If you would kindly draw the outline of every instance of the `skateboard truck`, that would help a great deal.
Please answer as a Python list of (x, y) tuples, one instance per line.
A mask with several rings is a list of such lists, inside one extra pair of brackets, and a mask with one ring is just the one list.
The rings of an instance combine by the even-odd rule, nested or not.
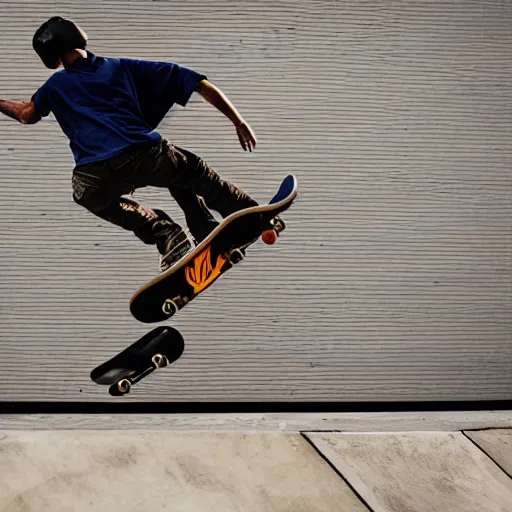
[(174, 315), (180, 309), (185, 306), (188, 302), (188, 297), (177, 296), (172, 299), (166, 299), (163, 304), (162, 307), (163, 312), (170, 317)]
[(278, 217), (272, 218), (269, 223), (270, 227), (264, 230), (262, 234), (262, 240), (265, 244), (270, 245), (274, 244), (276, 242), (279, 235), (286, 227), (284, 221)]
[(151, 359), (153, 366), (148, 368), (144, 371), (132, 378), (128, 377), (122, 379), (116, 384), (111, 385), (109, 389), (109, 394), (113, 396), (120, 396), (129, 393), (133, 384), (135, 384), (151, 373), (157, 369), (163, 368), (169, 365), (169, 360), (165, 355), (161, 354), (154, 354)]
[(237, 249), (232, 250), (229, 254), (229, 260), (233, 265), (238, 263), (243, 260), (244, 256), (244, 253), (242, 249), (237, 248)]

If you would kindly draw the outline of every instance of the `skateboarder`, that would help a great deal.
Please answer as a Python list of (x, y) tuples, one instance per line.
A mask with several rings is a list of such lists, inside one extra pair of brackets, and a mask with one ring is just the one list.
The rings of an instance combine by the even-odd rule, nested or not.
[(146, 244), (155, 244), (160, 254), (160, 270), (165, 271), (190, 250), (193, 242), (186, 231), (163, 211), (143, 206), (132, 197), (134, 190), (145, 186), (166, 187), (183, 211), (188, 228), (196, 243), (204, 239), (218, 224), (208, 209), (218, 211), (223, 218), (238, 210), (257, 205), (256, 201), (236, 186), (224, 180), (198, 156), (165, 140), (154, 130), (175, 102), (185, 107), (194, 90), (233, 122), (242, 148), (251, 151), (256, 145), (255, 134), (222, 92), (207, 80), (206, 76), (174, 63), (118, 58), (104, 58), (86, 50), (88, 35), (74, 23), (60, 17), (52, 17), (38, 29), (33, 38), (33, 47), (47, 68), (53, 69), (64, 68), (54, 74), (36, 91), (30, 102), (0, 101), (0, 111), (24, 124), (33, 124), (52, 112), (64, 133), (69, 139), (75, 162), (72, 179), (73, 199), (98, 217), (131, 231)]

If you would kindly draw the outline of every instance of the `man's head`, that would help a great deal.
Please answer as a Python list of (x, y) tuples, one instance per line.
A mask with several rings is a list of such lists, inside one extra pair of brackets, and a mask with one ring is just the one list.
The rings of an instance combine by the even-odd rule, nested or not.
[(47, 68), (56, 69), (60, 66), (62, 57), (71, 50), (85, 50), (87, 43), (87, 35), (74, 23), (59, 16), (51, 18), (42, 25), (35, 33), (33, 39), (33, 47)]

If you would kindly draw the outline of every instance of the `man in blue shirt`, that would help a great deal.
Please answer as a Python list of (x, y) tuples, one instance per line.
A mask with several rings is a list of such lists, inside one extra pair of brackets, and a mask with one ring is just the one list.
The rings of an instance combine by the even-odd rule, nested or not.
[(32, 46), (49, 69), (65, 68), (53, 74), (36, 92), (30, 102), (0, 101), (0, 111), (24, 124), (33, 124), (52, 112), (69, 141), (76, 165), (72, 175), (73, 197), (75, 201), (99, 217), (130, 231), (145, 243), (156, 245), (161, 255), (160, 267), (163, 272), (193, 248), (188, 234), (163, 211), (144, 206), (132, 197), (134, 190), (145, 186), (166, 187), (183, 210), (188, 227), (197, 244), (219, 225), (208, 209), (217, 210), (224, 218), (237, 210), (258, 205), (243, 190), (224, 180), (198, 156), (165, 140), (154, 130), (175, 102), (185, 107), (193, 92), (197, 92), (233, 122), (242, 148), (251, 151), (256, 145), (255, 134), (222, 92), (207, 80), (206, 76), (174, 63), (97, 56), (86, 50), (87, 36), (75, 23), (56, 16), (43, 24), (34, 35)]

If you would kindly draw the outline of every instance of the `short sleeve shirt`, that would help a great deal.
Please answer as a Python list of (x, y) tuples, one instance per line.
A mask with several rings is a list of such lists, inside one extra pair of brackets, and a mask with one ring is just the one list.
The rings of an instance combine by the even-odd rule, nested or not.
[(87, 52), (87, 58), (77, 59), (69, 68), (54, 73), (32, 97), (39, 114), (43, 117), (53, 113), (62, 130), (68, 138), (77, 165), (104, 160), (135, 144), (160, 140), (160, 136), (155, 130), (166, 114), (175, 103), (185, 107), (198, 83), (207, 77), (197, 72), (174, 63), (120, 58), (105, 58)]

